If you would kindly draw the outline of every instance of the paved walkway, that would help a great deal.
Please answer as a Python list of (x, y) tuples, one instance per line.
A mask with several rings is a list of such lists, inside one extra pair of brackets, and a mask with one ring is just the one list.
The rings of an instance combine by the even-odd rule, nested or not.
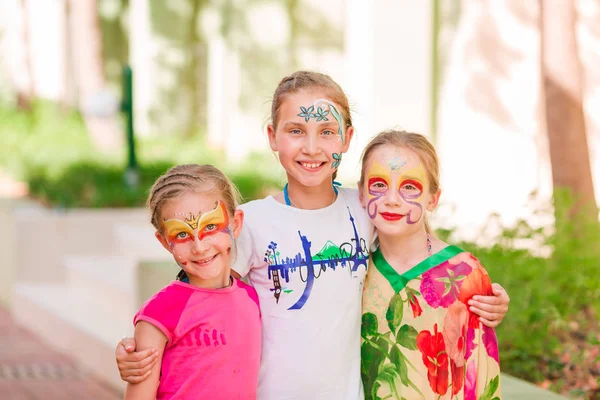
[(30, 332), (15, 324), (7, 310), (0, 306), (0, 400), (71, 400), (76, 399), (99, 400), (113, 400), (122, 399), (122, 395), (105, 384), (97, 380), (66, 356), (50, 349), (44, 342)]

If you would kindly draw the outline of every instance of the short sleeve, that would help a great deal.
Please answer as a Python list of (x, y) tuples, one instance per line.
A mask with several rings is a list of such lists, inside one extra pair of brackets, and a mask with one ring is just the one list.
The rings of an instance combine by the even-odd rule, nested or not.
[(235, 248), (235, 255), (232, 261), (232, 269), (242, 277), (247, 275), (252, 266), (251, 259), (252, 261), (254, 250), (253, 241), (249, 226), (249, 222), (245, 219), (241, 232), (236, 241)]
[(190, 297), (191, 292), (180, 288), (176, 285), (169, 285), (156, 294), (145, 303), (134, 317), (134, 326), (140, 321), (144, 321), (150, 323), (162, 332), (167, 338), (169, 344), (174, 340), (173, 336), (184, 309)]

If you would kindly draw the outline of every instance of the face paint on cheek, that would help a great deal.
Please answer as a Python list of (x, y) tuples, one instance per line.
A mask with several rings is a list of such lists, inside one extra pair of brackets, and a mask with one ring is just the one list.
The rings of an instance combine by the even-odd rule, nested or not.
[(372, 190), (372, 185), (379, 183), (383, 184), (387, 186), (387, 182), (383, 178), (377, 177), (373, 177), (368, 180), (368, 191), (369, 197), (373, 197), (369, 201), (367, 205), (367, 211), (370, 218), (373, 219), (377, 216), (378, 207), (377, 202), (383, 196), (387, 193), (387, 189), (381, 190)]
[[(423, 193), (423, 187), (421, 183), (414, 180), (408, 180), (402, 182), (399, 190), (399, 194), (407, 204), (409, 204), (415, 207), (407, 212), (407, 216), (406, 220), (407, 224), (414, 224), (418, 222), (421, 218), (423, 214), (422, 206), (419, 202), (415, 201), (421, 197)], [(403, 192), (402, 187), (405, 185), (412, 185), (417, 188), (418, 192), (412, 193), (407, 193)], [(415, 211), (415, 215), (413, 220), (413, 211)]]
[(341, 152), (339, 153), (332, 153), (332, 157), (334, 160), (334, 162), (332, 164), (332, 168), (334, 169), (338, 168), (341, 162), (342, 158), (342, 154)]

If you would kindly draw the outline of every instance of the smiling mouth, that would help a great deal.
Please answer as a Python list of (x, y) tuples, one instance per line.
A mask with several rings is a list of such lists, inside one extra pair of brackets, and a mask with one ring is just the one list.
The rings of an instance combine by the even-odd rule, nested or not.
[(297, 161), (298, 164), (306, 170), (312, 171), (320, 169), (322, 166), (326, 164), (326, 162), (305, 162)]
[(213, 256), (196, 261), (192, 261), (192, 263), (198, 266), (204, 266), (208, 264), (214, 260), (217, 256), (218, 254), (213, 255)]
[(379, 214), (386, 220), (391, 221), (396, 221), (401, 219), (406, 215), (401, 214), (391, 213), (384, 212)]

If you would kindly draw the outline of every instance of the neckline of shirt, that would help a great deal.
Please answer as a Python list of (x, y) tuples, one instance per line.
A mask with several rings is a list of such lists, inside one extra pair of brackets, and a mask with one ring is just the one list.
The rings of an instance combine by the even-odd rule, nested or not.
[(285, 204), (281, 203), (276, 200), (274, 196), (270, 195), (264, 199), (273, 203), (277, 206), (290, 212), (301, 213), (321, 213), (326, 212), (336, 207), (339, 202), (344, 202), (343, 195), (344, 197), (344, 189), (339, 188), (337, 197), (335, 201), (329, 205), (325, 207), (317, 209), (303, 209), (289, 206)]
[(238, 287), (239, 287), (238, 283), (236, 279), (232, 277), (232, 283), (228, 287), (216, 289), (203, 288), (192, 285), (186, 282), (181, 281), (177, 280), (172, 281), (172, 285), (173, 284), (187, 288), (197, 291), (209, 293), (220, 294), (224, 294), (229, 293), (233, 291)]

